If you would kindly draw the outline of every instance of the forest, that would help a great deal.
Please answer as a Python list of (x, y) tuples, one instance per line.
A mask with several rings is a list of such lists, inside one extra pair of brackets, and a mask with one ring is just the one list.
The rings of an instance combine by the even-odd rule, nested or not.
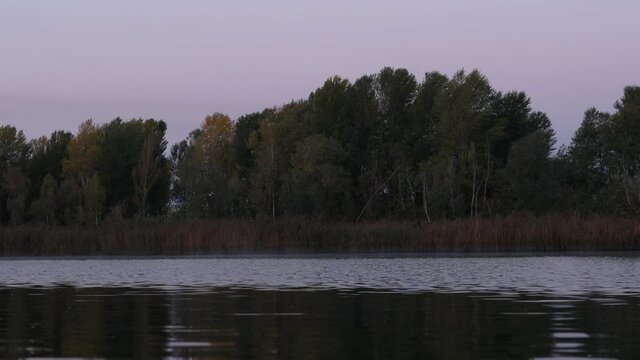
[(627, 86), (611, 113), (588, 108), (569, 145), (558, 147), (549, 116), (532, 108), (528, 94), (519, 91), (499, 92), (479, 71), (459, 71), (452, 76), (430, 71), (420, 80), (404, 69), (383, 68), (380, 72), (351, 81), (336, 76), (330, 78), (306, 98), (233, 119), (221, 113), (210, 114), (187, 138), (169, 147), (165, 137), (167, 123), (158, 119), (117, 119), (101, 125), (89, 120), (82, 122), (75, 134), (59, 130), (46, 137), (28, 140), (22, 131), (11, 125), (0, 125), (0, 223), (7, 226), (25, 224), (94, 226), (108, 221), (139, 220), (274, 219), (296, 217), (334, 222), (369, 222), (381, 220), (431, 222), (464, 218), (492, 218), (522, 213), (537, 216), (571, 214), (628, 217), (640, 214), (640, 86)]

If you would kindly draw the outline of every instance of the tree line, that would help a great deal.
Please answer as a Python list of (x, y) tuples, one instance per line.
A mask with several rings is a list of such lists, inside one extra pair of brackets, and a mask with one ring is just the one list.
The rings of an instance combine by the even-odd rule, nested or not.
[(610, 114), (589, 108), (570, 145), (555, 149), (556, 138), (547, 114), (531, 109), (531, 100), (523, 91), (499, 92), (479, 71), (459, 71), (450, 77), (438, 72), (427, 72), (421, 81), (404, 69), (385, 68), (376, 74), (363, 76), (353, 82), (333, 76), (307, 98), (233, 119), (221, 113), (211, 114), (183, 140), (168, 149), (165, 121), (151, 119), (115, 120), (99, 126), (89, 119), (80, 125), (75, 135), (64, 130), (28, 142), (23, 133), (11, 125), (0, 126), (0, 223), (97, 224), (107, 219), (188, 218), (237, 218), (301, 216), (333, 220), (361, 221), (385, 218), (434, 220), (473, 216), (493, 216), (519, 212), (541, 213), (568, 212), (632, 215), (640, 213), (640, 86), (628, 86)]

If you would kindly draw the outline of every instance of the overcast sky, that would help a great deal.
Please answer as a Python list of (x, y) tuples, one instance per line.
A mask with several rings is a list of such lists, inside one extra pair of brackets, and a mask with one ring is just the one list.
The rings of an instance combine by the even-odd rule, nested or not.
[(81, 121), (91, 118), (101, 123), (119, 116), (126, 119), (137, 117), (164, 119), (169, 124), (168, 141), (174, 143), (200, 124), (205, 115), (217, 111), (237, 116), (307, 96), (328, 77), (336, 74), (353, 80), (362, 75), (376, 72), (384, 66), (405, 67), (421, 79), (427, 71), (437, 70), (450, 74), (460, 68), (481, 70), (498, 90), (524, 90), (531, 96), (535, 109), (548, 112), (561, 143), (567, 143), (588, 106), (611, 111), (613, 102), (621, 96), (624, 85), (640, 84), (640, 0), (405, 0), (383, 1), (337, 0), (310, 1), (298, 0), (204, 0), (200, 1), (122, 0), (95, 1), (79, 0), (0, 0), (0, 124), (11, 124), (23, 129), (29, 138), (47, 134), (56, 129), (75, 130)]

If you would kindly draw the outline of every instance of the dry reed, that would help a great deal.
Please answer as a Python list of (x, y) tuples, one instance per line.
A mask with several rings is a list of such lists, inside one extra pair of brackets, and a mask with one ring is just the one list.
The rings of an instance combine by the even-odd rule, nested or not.
[(165, 222), (126, 222), (90, 227), (65, 226), (48, 228), (43, 226), (0, 227), (0, 254), (7, 256), (110, 255), (175, 255), (288, 252), (326, 253), (387, 252), (525, 252), (548, 251), (617, 251), (640, 250), (640, 221), (628, 218), (602, 217), (585, 218), (575, 215), (562, 215), (538, 217), (522, 215), (513, 215), (488, 219), (472, 218), (430, 223), (382, 221), (358, 224), (291, 218), (273, 222), (253, 220), (171, 221)]

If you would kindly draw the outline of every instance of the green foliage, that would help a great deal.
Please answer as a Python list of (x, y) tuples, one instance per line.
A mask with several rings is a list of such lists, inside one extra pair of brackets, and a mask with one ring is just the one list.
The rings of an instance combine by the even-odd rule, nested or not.
[[(143, 216), (150, 215), (160, 215), (164, 213), (169, 196), (169, 190), (171, 175), (169, 162), (165, 155), (167, 144), (165, 139), (166, 125), (164, 121), (136, 119), (127, 122), (118, 118), (100, 128), (100, 134), (102, 140), (98, 160), (95, 168), (103, 181), (106, 191), (106, 208), (121, 206), (126, 217), (130, 217), (136, 214)], [(141, 186), (145, 181), (147, 185)], [(140, 195), (146, 192), (146, 196)]]
[(83, 201), (82, 210), (82, 216), (84, 224), (93, 224), (98, 225), (102, 217), (104, 210), (104, 206), (106, 198), (105, 190), (98, 174), (94, 173), (88, 180), (83, 189), (82, 194)]
[(569, 150), (568, 158), (572, 173), (572, 183), (575, 188), (575, 199), (582, 211), (587, 213), (601, 211), (607, 207), (608, 197), (605, 190), (608, 182), (607, 167), (609, 163), (605, 143), (605, 130), (610, 120), (610, 114), (600, 112), (593, 107), (585, 112), (584, 119), (574, 135)]
[(58, 189), (58, 185), (56, 180), (51, 174), (47, 174), (43, 179), (38, 198), (32, 202), (31, 211), (36, 220), (47, 225), (53, 225), (56, 221), (56, 201)]
[(292, 214), (302, 214), (311, 216), (334, 217), (349, 211), (349, 179), (348, 174), (342, 165), (344, 161), (345, 153), (339, 142), (332, 138), (328, 138), (320, 134), (311, 136), (298, 143), (292, 159), (292, 167), (287, 180), (289, 191), (289, 197), (286, 211)]
[(374, 135), (374, 131), (379, 118), (378, 109), (374, 87), (374, 76), (363, 76), (355, 81), (350, 88), (346, 120), (343, 133), (336, 138), (342, 145), (346, 155), (345, 166), (352, 180), (351, 196), (355, 204), (362, 205), (367, 202), (374, 190), (378, 176), (379, 141)]
[[(55, 183), (61, 182), (63, 175), (63, 162), (67, 155), (67, 149), (69, 144), (73, 137), (71, 133), (62, 131), (56, 131), (48, 138), (43, 136), (30, 142), (30, 155), (26, 162), (25, 169), (25, 173), (31, 182), (28, 200), (29, 203), (37, 201), (41, 194), (43, 183), (46, 177), (50, 176)], [(45, 219), (45, 223), (55, 222), (53, 218), (49, 219), (46, 216), (38, 220)], [(53, 208), (55, 208), (55, 202), (53, 202)], [(38, 217), (34, 212), (34, 217)]]
[(531, 210), (539, 213), (549, 209), (554, 191), (552, 179), (548, 174), (550, 163), (549, 157), (552, 149), (552, 142), (548, 135), (539, 130), (518, 140), (512, 145), (505, 171), (509, 184), (509, 194), (512, 198), (513, 203), (512, 207), (516, 210)]
[(309, 102), (300, 101), (288, 104), (276, 109), (261, 121), (259, 129), (253, 133), (249, 140), (249, 147), (255, 160), (255, 165), (251, 172), (250, 183), (250, 199), (255, 208), (256, 213), (274, 217), (284, 211), (284, 200), (289, 197), (290, 188), (284, 186), (287, 174), (291, 166), (291, 156), (295, 151), (296, 143), (305, 137), (304, 117), (309, 108)]
[(435, 150), (430, 141), (433, 136), (433, 132), (435, 127), (438, 122), (438, 114), (435, 109), (436, 100), (440, 94), (446, 87), (450, 80), (443, 74), (436, 72), (432, 72), (426, 74), (423, 82), (419, 85), (417, 94), (412, 106), (412, 123), (411, 130), (413, 149), (413, 161), (419, 162), (432, 155)]
[(432, 136), (431, 141), (436, 150), (431, 166), (435, 183), (431, 186), (447, 193), (449, 209), (440, 211), (454, 217), (463, 215), (468, 209), (470, 215), (474, 215), (483, 207), (489, 212), (487, 195), (490, 179), (494, 169), (492, 154), (497, 142), (505, 138), (505, 120), (493, 116), (493, 100), (496, 95), (486, 78), (476, 70), (468, 74), (461, 71), (456, 73), (449, 83), (440, 93), (436, 100), (435, 109), (439, 117)]
[(77, 135), (68, 142), (67, 151), (67, 156), (63, 161), (63, 176), (75, 179), (81, 186), (85, 186), (90, 176), (94, 173), (100, 154), (102, 143), (100, 129), (94, 124), (92, 120), (88, 120), (80, 124)]
[(3, 185), (3, 190), (7, 196), (6, 203), (6, 209), (8, 210), (9, 214), (10, 223), (14, 225), (21, 224), (24, 220), (25, 215), (29, 184), (29, 180), (18, 167), (10, 167), (4, 172)]
[(351, 85), (348, 80), (336, 76), (326, 80), (323, 86), (310, 95), (309, 102), (310, 103), (306, 128), (310, 134), (323, 134), (328, 137), (341, 138), (348, 124), (348, 109), (350, 101), (350, 89)]
[(233, 141), (233, 146), (235, 161), (237, 168), (238, 176), (243, 179), (247, 179), (250, 175), (251, 170), (254, 166), (255, 159), (249, 146), (249, 141), (252, 135), (259, 130), (260, 122), (272, 114), (272, 110), (268, 109), (264, 111), (241, 116), (236, 122)]
[(70, 178), (65, 178), (60, 184), (56, 198), (56, 218), (60, 223), (68, 225), (78, 223), (82, 220), (80, 216), (81, 212), (82, 198), (81, 190), (76, 181)]
[(640, 87), (627, 87), (611, 115), (589, 108), (569, 147), (561, 147), (554, 156), (555, 136), (548, 115), (534, 110), (526, 93), (517, 91), (503, 93), (495, 90), (480, 71), (458, 71), (450, 77), (437, 72), (426, 73), (421, 83), (405, 69), (386, 68), (352, 81), (337, 76), (331, 77), (305, 99), (239, 117), (235, 122), (225, 114), (213, 113), (184, 140), (172, 146), (167, 158), (166, 123), (152, 119), (114, 120), (101, 126), (90, 120), (83, 122), (75, 135), (61, 131), (27, 142), (23, 133), (12, 126), (0, 126), (0, 224), (36, 221), (47, 224), (98, 224), (107, 213), (114, 224), (133, 217), (148, 218), (170, 215), (191, 218), (306, 216), (357, 221), (375, 218), (433, 220), (446, 218), (505, 215), (514, 212), (576, 211), (586, 213), (640, 214)]
[(18, 131), (14, 126), (0, 126), (0, 178), (3, 182), (3, 186), (0, 189), (0, 223), (11, 221), (11, 223), (21, 222), (23, 216), (25, 203), (29, 193), (20, 191), (20, 194), (10, 193), (18, 190), (14, 186), (22, 186), (22, 170), (29, 156), (29, 146), (22, 131)]
[(234, 153), (233, 154), (234, 129), (231, 119), (224, 114), (216, 113), (206, 117), (200, 128), (189, 135), (188, 139), (174, 146), (172, 150), (172, 161), (175, 175), (174, 184), (174, 200), (179, 211), (182, 215), (190, 217), (205, 217), (210, 216), (221, 217), (233, 215), (233, 196), (230, 186), (230, 181), (237, 170), (233, 165)]
[(20, 167), (24, 165), (29, 153), (29, 146), (22, 131), (18, 131), (15, 127), (6, 125), (7, 126), (0, 126), (0, 173), (4, 173), (9, 167)]
[(613, 161), (611, 161), (610, 171), (616, 176), (615, 180), (620, 183), (624, 191), (624, 200), (628, 211), (636, 213), (640, 212), (640, 97), (640, 87), (630, 87), (625, 87), (623, 96), (614, 106), (617, 112), (612, 116), (606, 131), (606, 149), (610, 151), (613, 155)]

